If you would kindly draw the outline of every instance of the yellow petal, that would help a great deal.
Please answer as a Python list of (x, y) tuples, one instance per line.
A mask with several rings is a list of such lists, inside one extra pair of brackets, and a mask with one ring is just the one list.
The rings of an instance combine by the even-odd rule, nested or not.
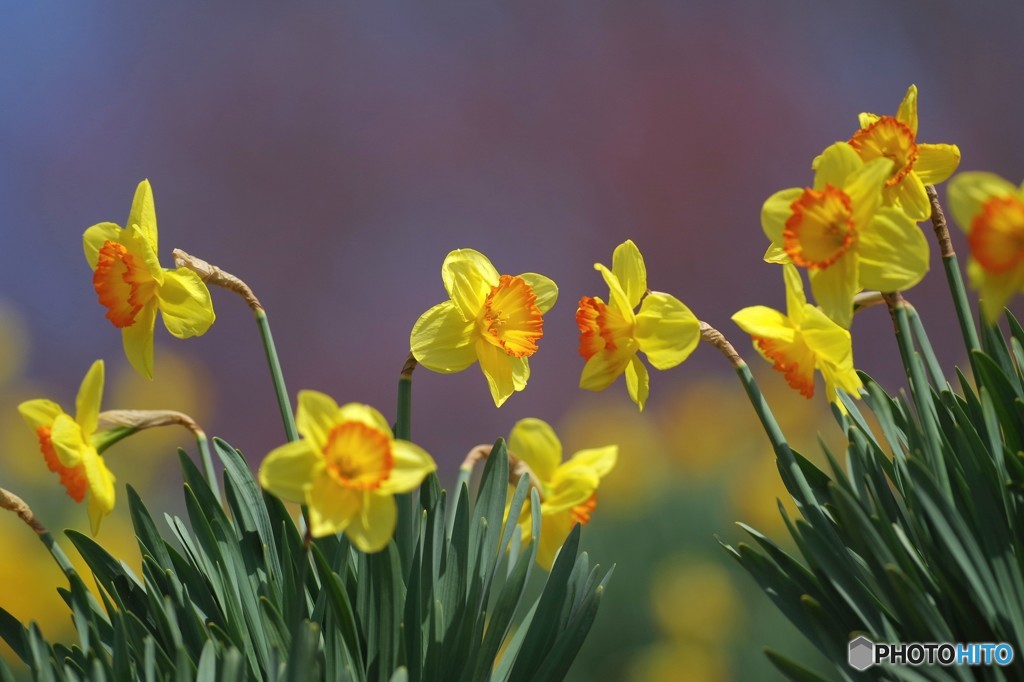
[(389, 438), (393, 437), (391, 426), (388, 421), (380, 411), (369, 405), (360, 403), (347, 403), (339, 408), (337, 414), (337, 422), (355, 421), (360, 422), (383, 433)]
[(311, 488), (315, 479), (324, 470), (324, 459), (315, 452), (308, 440), (299, 440), (276, 448), (269, 453), (260, 465), (258, 474), (260, 485), (270, 493), (281, 499), (297, 503), (305, 503), (307, 491)]
[(809, 276), (812, 291), (815, 299), (822, 309), (829, 317), (842, 326), (848, 328), (852, 320), (853, 308), (853, 298), (860, 290), (858, 270), (858, 259), (848, 252), (827, 268), (811, 271)]
[(429, 454), (417, 445), (405, 440), (395, 440), (392, 444), (393, 467), (388, 478), (380, 485), (379, 492), (394, 494), (411, 492), (419, 487), (427, 476), (436, 470), (436, 464)]
[(603, 447), (580, 450), (563, 466), (570, 468), (581, 466), (590, 468), (600, 479), (608, 475), (617, 463), (618, 449), (617, 444)]
[(641, 350), (656, 369), (662, 370), (671, 368), (683, 362), (695, 349), (700, 339), (699, 321), (687, 307), (677, 299), (665, 293), (652, 293), (645, 298), (636, 319), (635, 337)]
[(863, 112), (859, 116), (859, 124), (862, 129), (868, 127), (872, 124), (876, 122), (880, 117), (879, 115), (871, 113)]
[(119, 242), (121, 236), (122, 230), (118, 225), (110, 222), (104, 222), (92, 226), (87, 229), (83, 235), (83, 246), (86, 257), (91, 269), (95, 270), (98, 259), (98, 252), (108, 241)]
[(158, 234), (154, 200), (151, 186), (148, 179), (141, 181), (136, 190), (127, 223), (126, 228), (137, 225), (152, 246), (154, 252), (158, 252)]
[(360, 513), (356, 515), (345, 529), (345, 533), (349, 540), (360, 550), (366, 553), (378, 552), (386, 547), (394, 534), (397, 518), (397, 506), (393, 496), (376, 494), (371, 492), (366, 492), (363, 496), (363, 501)]
[(843, 188), (847, 183), (850, 176), (864, 167), (864, 163), (856, 151), (847, 142), (836, 142), (825, 149), (818, 159), (815, 169), (814, 190), (822, 190), (827, 184), (837, 188)]
[(788, 257), (782, 249), (783, 238), (782, 236), (786, 223), (792, 215), (792, 204), (802, 196), (803, 190), (799, 188), (790, 188), (775, 193), (764, 202), (761, 213), (761, 224), (764, 232), (771, 242), (776, 251), (770, 248), (764, 259), (770, 262), (783, 262), (775, 259), (769, 260), (770, 256), (777, 258), (785, 257), (788, 262)]
[(980, 297), (980, 307), (986, 321), (990, 324), (996, 323), (1001, 315), (1004, 307), (1014, 295), (1024, 290), (1024, 266), (1018, 265), (1004, 272), (996, 273), (987, 272), (976, 260), (971, 259), (968, 264), (968, 275), (973, 287), (979, 291)]
[(599, 484), (600, 479), (595, 470), (588, 467), (574, 466), (576, 467), (561, 467), (556, 471), (547, 494), (542, 505), (544, 512), (548, 514), (570, 509), (587, 501), (593, 495)]
[(573, 527), (574, 523), (571, 511), (564, 511), (559, 513), (542, 515), (541, 526), (541, 536), (538, 542), (537, 563), (547, 571), (550, 571), (557, 555)]
[(46, 399), (34, 399), (20, 403), (18, 406), (18, 410), (29, 427), (34, 431), (41, 427), (52, 427), (53, 422), (59, 415), (64, 414), (62, 409), (56, 402)]
[(84, 453), (93, 446), (85, 441), (79, 425), (70, 415), (60, 414), (55, 418), (51, 431), (51, 439), (56, 453), (62, 465), (70, 468), (78, 466), (82, 461)]
[(852, 348), (852, 340), (850, 332), (837, 324), (826, 316), (823, 312), (808, 304), (804, 321), (800, 331), (804, 341), (809, 349), (815, 354), (819, 367), (824, 363), (840, 369), (853, 369)]
[(139, 374), (148, 379), (153, 379), (153, 356), (154, 328), (158, 304), (155, 298), (147, 303), (136, 317), (132, 325), (123, 329), (122, 334), (123, 345), (126, 356), (132, 366)]
[(609, 302), (626, 320), (632, 321), (634, 317), (633, 307), (630, 303), (630, 301), (617, 277), (604, 265), (597, 263), (593, 267), (599, 271), (609, 288), (610, 293)]
[(542, 314), (547, 313), (553, 306), (557, 300), (558, 296), (558, 288), (554, 281), (547, 277), (536, 273), (524, 273), (518, 276), (525, 281), (537, 297), (536, 303)]
[(909, 172), (900, 182), (897, 186), (893, 188), (899, 206), (906, 214), (910, 218), (915, 221), (922, 221), (928, 219), (931, 214), (931, 205), (924, 185), (920, 177), (914, 172)]
[(337, 483), (326, 471), (322, 471), (314, 480), (306, 495), (310, 522), (310, 532), (313, 537), (323, 537), (341, 532), (359, 518), (365, 496), (363, 492), (344, 487)]
[(896, 116), (897, 120), (907, 125), (916, 136), (918, 129), (917, 96), (917, 90), (916, 85), (911, 85), (908, 90), (899, 107)]
[[(487, 381), (491, 394), (496, 406), (500, 407), (517, 389), (517, 384), (525, 385), (525, 379), (522, 375), (523, 363), (516, 363), (515, 360), (526, 360), (526, 358), (516, 359), (508, 355), (496, 346), (482, 339), (477, 339), (475, 343), (476, 353), (483, 373)], [(529, 373), (528, 365), (524, 365), (527, 378)], [(514, 377), (518, 369), (519, 379)]]
[(763, 260), (768, 263), (785, 265), (791, 263), (791, 260), (781, 245), (773, 243), (768, 248), (763, 256)]
[(950, 210), (957, 224), (966, 232), (970, 232), (973, 219), (980, 213), (983, 205), (991, 198), (1017, 194), (1017, 189), (1014, 185), (997, 175), (983, 172), (965, 172), (957, 175), (948, 184), (948, 201)]
[(787, 315), (794, 324), (799, 326), (804, 314), (804, 307), (807, 302), (800, 273), (794, 265), (784, 265), (784, 282), (786, 291), (787, 311)]
[(195, 272), (184, 267), (165, 271), (163, 284), (159, 287), (157, 295), (165, 326), (173, 336), (182, 339), (204, 335), (216, 319), (210, 294), (206, 285)]
[(581, 389), (593, 391), (602, 391), (613, 383), (626, 369), (637, 349), (635, 341), (631, 340), (627, 346), (618, 348), (614, 351), (605, 351), (599, 352), (587, 360), (582, 373), (579, 385)]
[(898, 209), (888, 207), (880, 210), (869, 224), (868, 229), (862, 231), (856, 248), (859, 261), (859, 281), (863, 287), (884, 292), (902, 291), (913, 287), (923, 278), (929, 267), (929, 248), (928, 241), (920, 228)]
[(617, 246), (613, 254), (612, 270), (623, 290), (629, 303), (630, 309), (635, 309), (647, 290), (647, 276), (645, 263), (641, 253), (632, 240), (628, 240)]
[(509, 436), (508, 448), (511, 453), (526, 463), (538, 478), (543, 482), (549, 482), (562, 461), (563, 452), (561, 443), (554, 431), (546, 422), (535, 418), (525, 418), (516, 423)]
[(329, 433), (340, 421), (338, 414), (339, 408), (334, 399), (323, 393), (311, 390), (301, 390), (297, 396), (296, 426), (300, 435), (309, 440), (314, 451), (319, 452), (323, 451), (327, 443)]
[(740, 310), (732, 316), (732, 320), (745, 332), (755, 337), (779, 341), (788, 344), (793, 342), (796, 333), (796, 329), (791, 320), (781, 312), (765, 306), (752, 306)]
[(650, 380), (649, 373), (646, 367), (637, 355), (633, 355), (625, 371), (627, 390), (630, 397), (642, 413), (647, 400), (649, 396), (650, 384)]
[(411, 351), (418, 362), (431, 371), (446, 373), (452, 373), (464, 370), (477, 360), (473, 333), (476, 322), (472, 319), (466, 320), (454, 302), (447, 301), (429, 309), (416, 321), (410, 336)]
[(881, 203), (883, 197), (882, 190), (894, 163), (887, 158), (879, 158), (871, 161), (850, 175), (843, 189), (849, 197), (852, 205), (852, 216), (856, 230), (860, 230), (871, 220)]
[(442, 266), (442, 277), (446, 290), (467, 320), (474, 320), (482, 307), (485, 299), (493, 287), (499, 283), (499, 273), (484, 255), (472, 249), (458, 249), (449, 253)]
[(93, 537), (98, 534), (103, 518), (111, 513), (115, 504), (115, 478), (106, 466), (102, 458), (96, 453), (95, 449), (89, 448), (82, 458), (84, 469), (89, 491), (88, 512)]
[(96, 432), (104, 383), (104, 364), (102, 360), (96, 360), (89, 369), (79, 388), (76, 401), (76, 420), (80, 426), (84, 437), (87, 438)]
[(913, 166), (913, 173), (916, 173), (924, 184), (936, 184), (946, 181), (958, 167), (961, 157), (960, 149), (955, 145), (949, 144), (935, 144), (919, 143), (917, 147), (919, 155)]
[(133, 258), (145, 265), (145, 271), (158, 283), (163, 283), (164, 271), (159, 262), (158, 252), (143, 231), (137, 225), (131, 225), (125, 229), (121, 237), (121, 243)]

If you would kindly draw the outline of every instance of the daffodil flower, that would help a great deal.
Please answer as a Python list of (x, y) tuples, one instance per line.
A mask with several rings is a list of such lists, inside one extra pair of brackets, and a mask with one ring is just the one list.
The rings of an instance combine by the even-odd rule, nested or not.
[(764, 306), (747, 307), (737, 312), (732, 319), (745, 332), (752, 336), (755, 349), (779, 371), (783, 373), (788, 384), (807, 398), (814, 395), (814, 370), (820, 371), (824, 379), (828, 399), (842, 407), (835, 390), (839, 387), (851, 396), (858, 397), (862, 383), (853, 366), (851, 336), (849, 331), (835, 323), (820, 310), (807, 302), (799, 273), (794, 266), (788, 264), (784, 266), (787, 306), (786, 314)]
[[(538, 542), (537, 562), (549, 571), (558, 551), (575, 524), (587, 525), (597, 506), (597, 490), (601, 480), (615, 467), (619, 447), (614, 445), (598, 448), (581, 450), (564, 462), (561, 442), (551, 427), (541, 419), (527, 418), (515, 423), (508, 442), (509, 452), (529, 466), (541, 488), (541, 536)], [(531, 504), (528, 499), (518, 521), (525, 543), (532, 538)]]
[(967, 233), (971, 254), (968, 266), (968, 276), (973, 286), (980, 291), (982, 312), (988, 322), (994, 323), (1005, 305), (1014, 294), (1024, 290), (1024, 185), (1018, 187), (997, 175), (980, 172), (966, 172), (958, 175), (950, 181), (948, 188), (950, 209), (956, 222)]
[(104, 433), (97, 433), (98, 419), (104, 381), (104, 365), (102, 360), (96, 360), (83, 380), (77, 395), (75, 417), (66, 414), (57, 403), (46, 399), (30, 400), (19, 404), (19, 412), (38, 438), (41, 451), (50, 470), (58, 474), (61, 483), (74, 501), (81, 503), (88, 493), (88, 513), (93, 535), (98, 534), (103, 518), (111, 512), (115, 503), (115, 478), (106, 466), (96, 447), (104, 444)]
[(339, 407), (331, 397), (315, 391), (301, 391), (298, 396), (297, 427), (302, 439), (279, 447), (268, 454), (259, 469), (259, 482), (269, 492), (282, 499), (308, 505), (311, 536), (318, 537), (344, 532), (358, 549), (370, 553), (383, 549), (394, 534), (397, 512), (394, 495), (414, 491), (436, 467), (431, 457), (416, 444), (394, 438), (390, 427), (379, 411), (367, 405), (352, 403)]
[(653, 366), (660, 370), (672, 368), (684, 361), (696, 347), (700, 338), (699, 321), (685, 305), (671, 295), (648, 291), (646, 268), (641, 252), (630, 239), (615, 248), (611, 270), (599, 263), (594, 266), (602, 275), (609, 288), (608, 303), (597, 297), (582, 297), (579, 302), (576, 319), (580, 334), (579, 354), (587, 361), (580, 380), (580, 388), (600, 392), (610, 385), (624, 372), (629, 395), (642, 411), (649, 394), (649, 372), (636, 353), (641, 350)]
[(902, 210), (893, 206), (882, 206), (882, 188), (894, 165), (890, 159), (876, 159), (865, 163), (851, 145), (839, 141), (827, 148), (817, 160), (814, 187), (783, 190), (771, 196), (764, 204), (761, 217), (763, 230), (772, 243), (764, 257), (768, 262), (791, 263), (808, 269), (813, 296), (827, 315), (841, 326), (848, 328), (852, 320), (854, 296), (864, 288), (890, 292), (908, 289), (920, 281), (928, 269), (929, 246), (921, 230)]
[(925, 184), (937, 184), (949, 178), (959, 165), (961, 153), (955, 144), (932, 144), (918, 142), (917, 87), (911, 84), (895, 116), (881, 116), (869, 113), (861, 113), (859, 119), (861, 128), (850, 138), (849, 143), (865, 162), (880, 158), (891, 159), (894, 163), (883, 189), (887, 203), (898, 205), (912, 220), (919, 221), (927, 219), (931, 213), (930, 202), (925, 190)]
[(93, 272), (93, 284), (100, 303), (107, 309), (106, 319), (122, 330), (124, 350), (129, 361), (140, 374), (148, 378), (153, 376), (154, 327), (157, 311), (161, 312), (166, 329), (177, 338), (187, 338), (204, 334), (214, 322), (215, 316), (209, 291), (197, 274), (186, 268), (166, 269), (161, 267), (158, 258), (158, 235), (153, 195), (148, 179), (138, 185), (125, 228), (105, 221), (86, 229), (83, 238), (85, 255)]
[(431, 370), (442, 373), (461, 372), (478, 360), (496, 406), (501, 406), (514, 392), (525, 389), (530, 373), (528, 358), (534, 354), (543, 335), (543, 316), (556, 302), (559, 290), (551, 279), (533, 272), (516, 276), (500, 275), (485, 255), (471, 249), (461, 249), (450, 252), (442, 264), (442, 278), (450, 299), (429, 309), (416, 322), (410, 336), (411, 351), (418, 363)]

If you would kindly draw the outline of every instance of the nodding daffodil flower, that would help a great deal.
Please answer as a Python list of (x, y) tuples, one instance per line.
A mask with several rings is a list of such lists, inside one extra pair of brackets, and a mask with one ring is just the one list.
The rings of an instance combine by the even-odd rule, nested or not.
[(865, 288), (888, 292), (904, 290), (918, 283), (927, 271), (929, 251), (927, 240), (914, 222), (899, 208), (882, 206), (882, 188), (893, 167), (892, 160), (880, 158), (865, 163), (850, 144), (839, 142), (828, 147), (817, 160), (814, 187), (782, 190), (771, 196), (764, 204), (761, 217), (763, 230), (772, 243), (764, 259), (770, 262), (791, 263), (808, 269), (811, 288), (820, 306), (833, 321), (848, 329), (852, 320), (854, 295)]
[(495, 405), (500, 407), (513, 392), (525, 389), (530, 373), (528, 358), (538, 350), (537, 344), (543, 335), (543, 316), (556, 302), (559, 289), (551, 279), (535, 273), (525, 273), (517, 276), (500, 275), (485, 255), (471, 249), (461, 249), (450, 252), (442, 264), (442, 279), (451, 299), (428, 309), (416, 322), (410, 336), (411, 351), (418, 363), (431, 370), (442, 373), (460, 372), (478, 361), (488, 383)]
[(1018, 187), (993, 173), (965, 172), (956, 176), (948, 185), (949, 205), (955, 220), (967, 234), (971, 252), (967, 272), (972, 284), (980, 293), (982, 311), (987, 321), (994, 324), (1003, 307), (1014, 294), (1024, 290), (1024, 185)]
[(215, 316), (209, 291), (197, 274), (186, 268), (164, 269), (159, 264), (157, 225), (152, 191), (148, 180), (143, 180), (137, 188), (126, 225), (123, 229), (114, 223), (100, 223), (87, 229), (83, 236), (84, 251), (93, 273), (93, 284), (100, 303), (108, 310), (106, 317), (122, 331), (124, 350), (129, 361), (140, 374), (151, 379), (153, 375), (154, 328), (157, 310), (161, 311), (165, 326), (170, 333), (180, 339), (204, 334), (214, 322)]
[(88, 513), (93, 535), (98, 534), (103, 518), (112, 511), (115, 501), (115, 478), (107, 468), (97, 448), (98, 443), (102, 448), (104, 434), (97, 434), (98, 418), (104, 383), (104, 365), (101, 359), (93, 363), (83, 380), (77, 395), (75, 417), (66, 414), (58, 404), (46, 399), (30, 400), (19, 404), (19, 412), (38, 438), (41, 451), (50, 470), (57, 473), (69, 496), (76, 502), (82, 502), (88, 492)]
[(387, 545), (395, 530), (397, 513), (394, 495), (415, 490), (436, 467), (431, 457), (416, 444), (394, 438), (389, 424), (377, 410), (367, 405), (350, 403), (340, 407), (330, 396), (314, 391), (301, 391), (298, 396), (297, 427), (302, 439), (279, 447), (268, 454), (259, 469), (259, 481), (264, 488), (279, 498), (308, 505), (311, 536), (318, 537), (344, 532), (357, 548), (368, 553), (379, 551)]
[(931, 213), (930, 202), (925, 190), (925, 184), (937, 184), (949, 178), (959, 165), (960, 153), (957, 145), (918, 143), (917, 88), (911, 84), (895, 116), (881, 116), (869, 113), (860, 114), (860, 129), (848, 141), (865, 162), (880, 158), (891, 159), (894, 163), (883, 189), (886, 202), (899, 206), (912, 220), (919, 221), (927, 219)]
[[(580, 380), (580, 388), (593, 391), (603, 391), (625, 372), (629, 396), (642, 411), (649, 394), (649, 372), (636, 353), (641, 350), (655, 368), (661, 370), (672, 368), (684, 361), (700, 341), (699, 321), (683, 303), (668, 294), (648, 291), (646, 267), (641, 253), (630, 239), (615, 248), (611, 270), (601, 264), (594, 264), (609, 287), (609, 299), (607, 303), (596, 297), (580, 298), (576, 319), (580, 334), (580, 355), (587, 361)], [(634, 312), (639, 304), (639, 313)]]
[(852, 396), (858, 397), (862, 383), (853, 366), (851, 334), (829, 318), (819, 309), (807, 303), (799, 273), (794, 266), (787, 264), (784, 268), (787, 305), (786, 314), (764, 306), (753, 306), (738, 311), (732, 318), (741, 329), (752, 336), (755, 349), (779, 371), (783, 373), (788, 384), (809, 399), (814, 394), (814, 370), (818, 369), (824, 377), (828, 398), (842, 407), (835, 390), (840, 388)]
[[(509, 452), (522, 461), (530, 468), (541, 488), (541, 536), (538, 543), (537, 562), (549, 571), (558, 551), (575, 524), (587, 525), (597, 506), (596, 491), (601, 481), (615, 466), (619, 448), (615, 445), (579, 451), (563, 463), (562, 444), (551, 427), (541, 419), (527, 418), (515, 423), (508, 442)], [(523, 542), (528, 542), (532, 535), (530, 502), (528, 498), (519, 519)]]

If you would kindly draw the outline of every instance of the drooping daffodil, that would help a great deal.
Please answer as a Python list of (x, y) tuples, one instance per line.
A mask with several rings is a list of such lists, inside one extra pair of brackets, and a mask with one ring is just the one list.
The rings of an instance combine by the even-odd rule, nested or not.
[(459, 249), (448, 254), (442, 265), (442, 278), (450, 299), (427, 310), (415, 323), (410, 336), (411, 351), (418, 363), (435, 372), (452, 373), (462, 371), (478, 360), (496, 406), (501, 406), (514, 392), (525, 389), (530, 373), (529, 359), (538, 349), (538, 343), (543, 335), (543, 317), (557, 301), (558, 289), (551, 279), (533, 272), (516, 276), (500, 274), (485, 255), (471, 249)]
[(948, 186), (949, 205), (955, 221), (967, 234), (971, 254), (967, 270), (972, 286), (980, 292), (982, 313), (989, 323), (995, 323), (1002, 309), (1014, 294), (1024, 291), (1024, 184), (1017, 186), (995, 174), (980, 172), (965, 172), (953, 177)]
[(793, 265), (785, 264), (784, 268), (787, 308), (786, 314), (765, 306), (747, 307), (734, 314), (732, 319), (743, 331), (751, 335), (755, 349), (779, 371), (783, 373), (788, 384), (807, 398), (814, 395), (814, 370), (820, 371), (824, 379), (827, 398), (841, 407), (836, 390), (841, 389), (853, 397), (858, 397), (862, 383), (854, 368), (851, 333), (833, 321), (820, 310), (807, 302), (799, 272)]
[[(524, 462), (530, 468), (541, 488), (541, 536), (538, 542), (537, 562), (549, 571), (559, 550), (575, 524), (587, 525), (597, 506), (597, 490), (601, 480), (615, 467), (619, 447), (615, 445), (582, 450), (563, 462), (562, 444), (550, 425), (540, 419), (526, 418), (516, 423), (509, 437), (508, 446), (510, 454)], [(524, 543), (532, 539), (531, 503), (528, 497), (518, 521)]]
[(893, 292), (907, 289), (920, 282), (928, 268), (929, 246), (921, 230), (900, 208), (882, 205), (882, 189), (893, 167), (893, 162), (885, 157), (865, 163), (850, 144), (839, 142), (827, 147), (817, 161), (813, 187), (785, 189), (771, 196), (764, 204), (761, 217), (763, 230), (771, 241), (765, 260), (778, 263), (791, 263), (807, 269), (814, 297), (826, 314), (847, 329), (852, 321), (854, 296), (864, 288)]
[(395, 439), (388, 423), (379, 411), (367, 405), (350, 403), (340, 407), (333, 399), (323, 393), (307, 390), (299, 393), (296, 423), (302, 439), (281, 446), (269, 453), (259, 468), (259, 481), (265, 489), (281, 499), (308, 505), (311, 536), (320, 537), (343, 532), (358, 549), (369, 554), (384, 549), (394, 534), (397, 517), (396, 494), (407, 493), (419, 487), (425, 477), (436, 469), (433, 459), (418, 446), (408, 441)]
[(100, 303), (107, 309), (106, 316), (114, 326), (121, 329), (125, 353), (132, 366), (143, 376), (151, 379), (153, 375), (154, 326), (158, 309), (168, 331), (174, 336), (183, 339), (204, 334), (216, 319), (207, 285), (196, 274), (187, 268), (167, 269), (161, 267), (158, 256), (158, 233), (152, 189), (148, 180), (143, 180), (137, 188), (125, 228), (109, 222), (100, 223), (87, 229), (82, 237), (85, 255), (93, 272), (93, 284)]
[(642, 412), (649, 394), (649, 372), (638, 356), (641, 350), (653, 367), (660, 370), (670, 369), (684, 361), (696, 347), (700, 339), (699, 321), (685, 305), (670, 294), (648, 291), (646, 267), (642, 254), (630, 239), (615, 248), (611, 270), (599, 263), (594, 266), (602, 275), (609, 288), (609, 301), (587, 296), (580, 299), (576, 316), (580, 337), (579, 353), (586, 361), (580, 381), (580, 388), (593, 391), (603, 391), (625, 372), (628, 394)]

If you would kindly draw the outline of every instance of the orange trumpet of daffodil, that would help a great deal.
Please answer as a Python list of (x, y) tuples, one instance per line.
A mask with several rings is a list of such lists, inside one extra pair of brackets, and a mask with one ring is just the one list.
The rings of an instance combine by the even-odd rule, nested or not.
[(302, 439), (279, 447), (268, 454), (259, 468), (259, 482), (269, 492), (282, 499), (308, 505), (311, 536), (319, 537), (343, 532), (359, 550), (370, 553), (382, 550), (393, 536), (397, 519), (396, 494), (407, 493), (419, 487), (425, 477), (436, 469), (433, 459), (416, 444), (394, 438), (389, 424), (377, 410), (367, 405), (352, 403), (339, 407), (331, 397), (315, 391), (301, 391), (298, 396), (297, 427)]
[(93, 284), (100, 303), (107, 309), (106, 318), (122, 331), (124, 349), (129, 362), (141, 375), (151, 379), (153, 375), (154, 328), (157, 311), (161, 312), (166, 329), (177, 338), (187, 338), (204, 334), (216, 319), (207, 286), (196, 273), (186, 268), (171, 269), (161, 268), (158, 257), (158, 232), (152, 190), (148, 180), (143, 180), (137, 188), (125, 228), (109, 222), (100, 223), (87, 229), (82, 237), (85, 255), (93, 272)]
[(791, 263), (807, 269), (814, 297), (827, 315), (841, 326), (848, 328), (852, 320), (854, 296), (864, 288), (893, 292), (907, 289), (920, 282), (928, 268), (929, 247), (924, 235), (914, 222), (898, 207), (882, 206), (882, 189), (893, 167), (892, 160), (880, 158), (865, 163), (850, 144), (839, 142), (828, 147), (817, 160), (814, 187), (785, 189), (771, 196), (764, 204), (761, 217), (763, 230), (771, 241), (765, 260), (778, 263)]
[(642, 412), (649, 394), (649, 372), (636, 353), (641, 350), (655, 368), (661, 370), (672, 368), (684, 361), (696, 347), (700, 339), (699, 321), (685, 305), (671, 295), (648, 291), (646, 268), (641, 252), (630, 239), (615, 248), (611, 270), (599, 263), (594, 266), (602, 275), (609, 288), (609, 301), (587, 296), (580, 299), (576, 319), (580, 334), (580, 355), (587, 361), (580, 380), (580, 388), (599, 392), (612, 384), (620, 374), (625, 373), (628, 394)]
[(501, 406), (513, 392), (525, 389), (530, 374), (529, 357), (534, 354), (543, 335), (543, 316), (556, 302), (559, 290), (551, 279), (533, 272), (516, 276), (500, 275), (485, 255), (471, 249), (459, 249), (448, 254), (442, 266), (442, 278), (450, 299), (429, 309), (416, 321), (410, 336), (411, 351), (418, 363), (431, 370), (442, 373), (460, 372), (478, 360), (496, 406)]

